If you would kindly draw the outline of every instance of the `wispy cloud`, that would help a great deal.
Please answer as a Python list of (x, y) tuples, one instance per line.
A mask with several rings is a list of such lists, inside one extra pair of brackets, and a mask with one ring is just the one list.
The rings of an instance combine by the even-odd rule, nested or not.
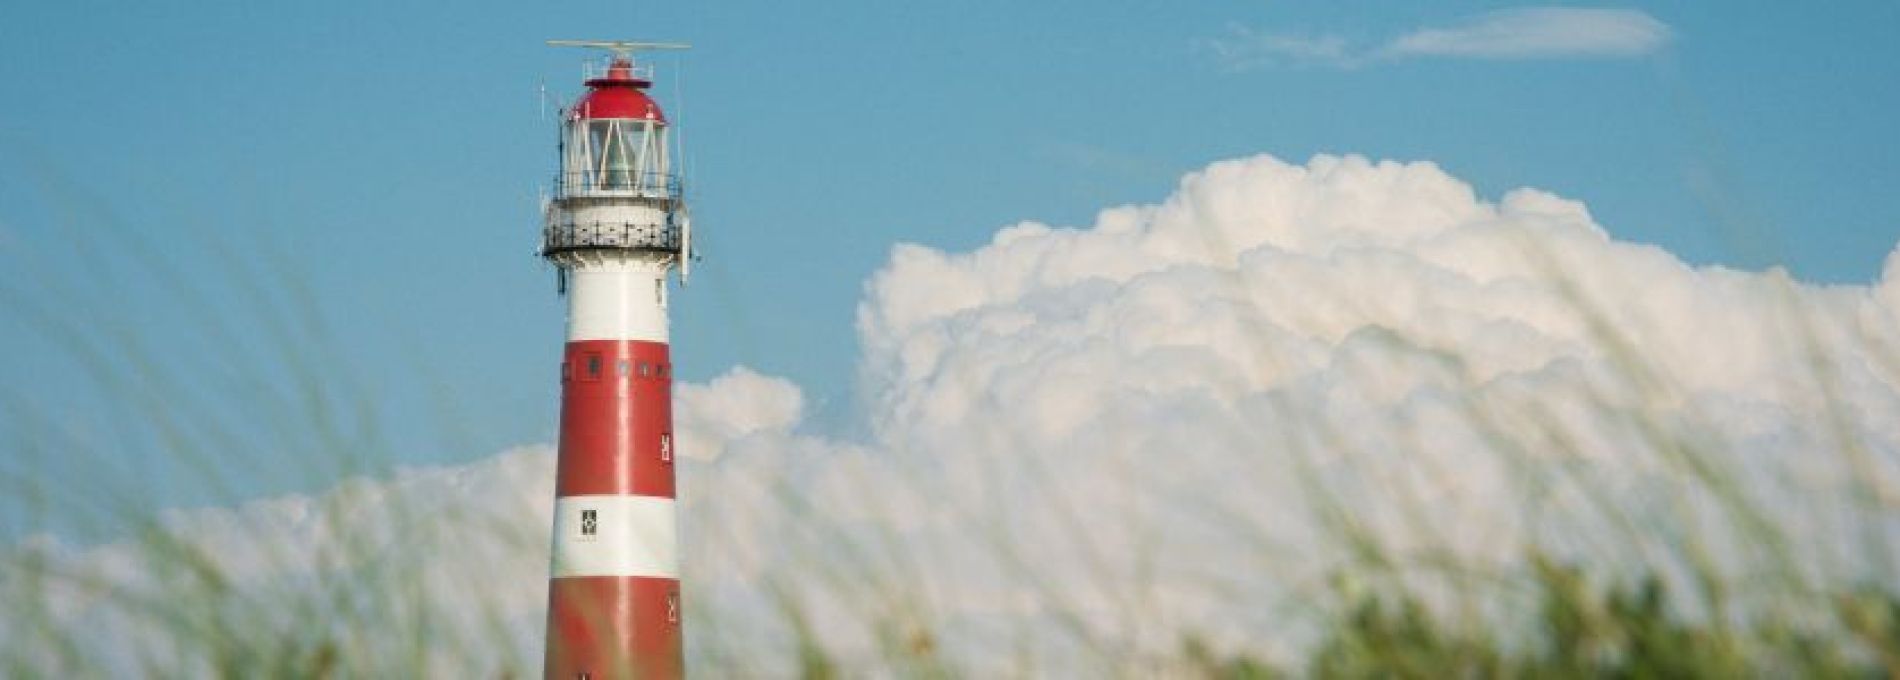
[(1621, 58), (1643, 56), (1659, 50), (1669, 40), (1669, 26), (1639, 10), (1552, 8), (1528, 8), (1487, 13), (1450, 27), (1421, 29), (1396, 38), (1380, 51), (1391, 57), (1432, 56), (1502, 59), (1569, 58), (1576, 57)]
[(1204, 45), (1231, 68), (1249, 68), (1270, 65), (1314, 65), (1352, 67), (1417, 58), (1456, 58), (1506, 60), (1604, 58), (1633, 58), (1655, 53), (1666, 45), (1672, 32), (1667, 24), (1640, 10), (1534, 7), (1495, 11), (1469, 17), (1448, 25), (1418, 28), (1377, 44), (1356, 47), (1351, 40), (1336, 34), (1309, 35), (1263, 32), (1241, 25), (1231, 26), (1227, 35), (1205, 41)]

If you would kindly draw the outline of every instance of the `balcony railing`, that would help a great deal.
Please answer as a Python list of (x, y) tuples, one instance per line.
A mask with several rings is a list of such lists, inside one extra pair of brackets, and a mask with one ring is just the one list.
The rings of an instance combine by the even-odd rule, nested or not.
[[(612, 60), (595, 62), (583, 62), (582, 69), (583, 82), (608, 77), (615, 65)], [(626, 68), (633, 79), (652, 81), (654, 77), (654, 67), (650, 64), (627, 64)]]
[(666, 173), (644, 173), (640, 175), (614, 179), (620, 181), (605, 181), (595, 173), (562, 173), (555, 178), (556, 198), (584, 197), (641, 198), (673, 202), (681, 199), (683, 188), (678, 175)]
[(678, 251), (681, 245), (680, 229), (669, 224), (623, 222), (619, 223), (593, 222), (548, 225), (544, 230), (542, 254), (585, 249), (616, 249)]

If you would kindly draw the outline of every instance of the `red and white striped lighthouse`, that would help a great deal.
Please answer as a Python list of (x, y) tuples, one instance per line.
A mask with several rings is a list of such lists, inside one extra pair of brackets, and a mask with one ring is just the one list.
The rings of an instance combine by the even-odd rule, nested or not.
[(587, 74), (587, 92), (562, 112), (559, 175), (547, 209), (541, 254), (555, 266), (568, 303), (567, 336), (561, 369), (562, 400), (545, 665), (547, 679), (674, 678), (682, 674), (682, 644), (671, 403), (672, 366), (669, 358), (667, 306), (669, 275), (677, 265), (684, 277), (692, 253), (689, 222), (679, 180), (669, 160), (668, 121), (647, 93), (652, 69), (634, 64), (633, 51), (681, 48), (685, 45), (608, 41), (549, 41), (554, 45), (594, 47), (614, 52), (603, 71)]

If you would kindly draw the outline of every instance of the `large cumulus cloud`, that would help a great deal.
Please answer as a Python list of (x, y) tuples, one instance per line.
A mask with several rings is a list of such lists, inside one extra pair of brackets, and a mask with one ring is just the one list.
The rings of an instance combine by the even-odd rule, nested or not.
[[(1322, 156), (1299, 166), (1265, 156), (1217, 163), (1190, 176), (1163, 204), (1109, 208), (1087, 229), (1018, 223), (967, 254), (903, 245), (868, 283), (858, 316), (872, 435), (835, 455), (800, 458), (773, 446), (739, 446), (737, 459), (768, 458), (774, 474), (871, 550), (929, 556), (903, 572), (935, 618), (930, 627), (979, 646), (1042, 637), (1050, 649), (1093, 641), (1130, 660), (1163, 655), (1193, 630), (1275, 652), (1297, 642), (1298, 617), (1271, 616), (1372, 543), (1385, 559), (1454, 562), (1488, 573), (1506, 573), (1532, 550), (1677, 578), (1777, 579), (1798, 584), (1886, 581), (1897, 527), (1890, 517), (1899, 441), (1893, 268), (1874, 286), (1810, 287), (1785, 275), (1689, 266), (1659, 248), (1613, 240), (1580, 203), (1528, 188), (1489, 202), (1434, 165)], [(1027, 631), (983, 629), (998, 620), (1036, 621)]]
[[(743, 369), (678, 391), (691, 646), (709, 668), (760, 657), (768, 667), (795, 659), (803, 630), (844, 659), (875, 659), (895, 648), (935, 650), (1010, 667), (1075, 669), (1077, 660), (1133, 664), (1164, 657), (1187, 634), (1267, 655), (1293, 656), (1325, 614), (1304, 607), (1340, 565), (1371, 559), (1509, 573), (1531, 548), (1615, 570), (1649, 569), (1680, 580), (1715, 577), (1891, 585), (1900, 408), (1900, 253), (1870, 286), (1810, 286), (1784, 275), (1690, 266), (1658, 248), (1614, 240), (1579, 203), (1529, 188), (1489, 201), (1434, 165), (1322, 156), (1300, 165), (1262, 156), (1217, 163), (1188, 176), (1164, 203), (1107, 209), (1086, 229), (1018, 223), (967, 254), (902, 244), (866, 286), (858, 317), (867, 436), (847, 440), (804, 429), (797, 386)], [(312, 508), (344, 498), (398, 498), (438, 504), (498, 492), (518, 528), (433, 541), (416, 570), (475, 564), (443, 582), (485, 582), (481, 597), (417, 597), (446, 621), (502, 620), (519, 658), (532, 656), (538, 629), (551, 454), (538, 449), (475, 465), (353, 485), (325, 497), (182, 515), (172, 523), (190, 542), (238, 542), (257, 532), (238, 517), (270, 516), (306, 548), (262, 560), (229, 551), (230, 569), (267, 578), (351, 569), (324, 556), (337, 534), (299, 526)], [(52, 550), (75, 562), (137, 561), (106, 547)], [(350, 502), (366, 522), (396, 505)], [(60, 621), (102, 615), (76, 605)]]

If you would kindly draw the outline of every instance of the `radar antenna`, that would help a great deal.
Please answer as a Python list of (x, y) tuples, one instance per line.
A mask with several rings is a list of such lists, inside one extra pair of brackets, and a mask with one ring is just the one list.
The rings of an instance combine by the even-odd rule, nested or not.
[(641, 51), (668, 50), (681, 50), (688, 49), (690, 45), (682, 43), (602, 40), (548, 40), (547, 44), (551, 46), (578, 47), (600, 49), (612, 52), (616, 57), (627, 58), (634, 52)]

